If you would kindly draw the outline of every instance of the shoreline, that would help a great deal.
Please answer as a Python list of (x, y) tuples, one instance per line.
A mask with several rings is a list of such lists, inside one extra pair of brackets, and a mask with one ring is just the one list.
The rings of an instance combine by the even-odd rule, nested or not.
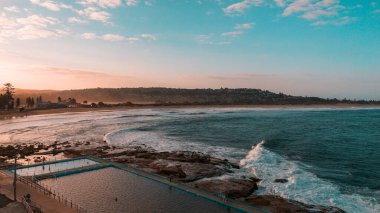
[(198, 108), (202, 109), (207, 108), (214, 108), (218, 109), (227, 108), (262, 108), (266, 109), (287, 108), (303, 108), (307, 109), (314, 108), (364, 108), (362, 109), (369, 108), (380, 108), (380, 105), (358, 104), (325, 104), (309, 105), (302, 104), (298, 105), (166, 105), (146, 105), (124, 106), (116, 106), (97, 108), (80, 107), (76, 108), (45, 109), (28, 109), (24, 112), (12, 111), (0, 111), (0, 120), (5, 120), (25, 117), (37, 115), (59, 114), (68, 113), (96, 112), (117, 111), (123, 111), (137, 109), (179, 109)]

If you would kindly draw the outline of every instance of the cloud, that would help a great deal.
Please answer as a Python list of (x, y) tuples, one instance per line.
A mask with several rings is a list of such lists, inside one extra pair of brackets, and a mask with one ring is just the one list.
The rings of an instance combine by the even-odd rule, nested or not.
[(39, 15), (33, 15), (21, 18), (8, 18), (5, 14), (1, 14), (0, 19), (0, 40), (5, 43), (9, 39), (27, 40), (31, 40), (43, 38), (55, 37), (59, 37), (67, 34), (67, 32), (55, 27), (59, 22), (58, 20), (52, 17), (47, 17)]
[(141, 37), (145, 39), (152, 40), (157, 40), (157, 35), (151, 34), (141, 34)]
[(318, 9), (319, 10), (314, 10), (303, 14), (302, 17), (303, 18), (309, 20), (313, 20), (321, 18), (319, 17), (328, 16), (335, 16), (339, 14), (335, 11), (329, 11)]
[[(348, 11), (356, 8), (360, 8), (360, 4), (354, 7), (346, 7), (340, 4), (340, 0), (295, 0), (290, 3), (286, 5), (284, 10), (282, 14), (284, 17), (292, 15), (299, 14), (299, 17), (306, 20), (313, 21), (312, 25), (318, 26), (327, 25), (343, 25), (351, 23), (356, 19), (348, 16), (347, 17)], [(343, 17), (339, 14), (341, 13), (347, 14)]]
[(281, 7), (285, 7), (286, 5), (285, 1), (283, 0), (274, 0), (277, 6)]
[(32, 15), (24, 18), (17, 18), (16, 21), (21, 24), (24, 25), (33, 25), (37, 26), (46, 27), (49, 25), (52, 25), (58, 23), (58, 20), (52, 17), (47, 17), (36, 15)]
[(249, 81), (255, 79), (259, 79), (268, 78), (279, 77), (273, 74), (269, 74), (251, 73), (236, 73), (238, 74), (228, 75), (209, 75), (205, 77), (208, 79), (222, 81), (234, 81), (238, 80), (243, 81)]
[(351, 23), (357, 20), (356, 19), (355, 17), (344, 16), (336, 20), (323, 20), (314, 22), (310, 25), (317, 26), (332, 25), (339, 26), (346, 25)]
[(17, 8), (19, 7), (14, 6), (10, 6), (8, 7), (4, 7), (4, 10), (8, 12), (18, 13), (21, 11)]
[(228, 15), (231, 15), (244, 13), (245, 10), (252, 6), (258, 6), (263, 3), (263, 0), (244, 0), (230, 5), (223, 9), (224, 13)]
[(86, 23), (86, 21), (78, 18), (76, 17), (71, 17), (66, 20), (70, 23), (76, 23), (81, 24)]
[(101, 40), (114, 42), (125, 41), (132, 43), (139, 41), (146, 40), (156, 40), (157, 38), (157, 36), (152, 34), (144, 34), (133, 36), (125, 36), (117, 34), (111, 34), (97, 35), (94, 33), (83, 33), (81, 36), (82, 39), (86, 40), (90, 40), (99, 39)]
[(106, 34), (100, 37), (102, 38), (102, 39), (106, 41), (121, 41), (125, 39), (125, 37), (120, 35), (114, 34)]
[(245, 23), (243, 24), (236, 24), (234, 28), (234, 29), (239, 30), (243, 30), (250, 29), (255, 26), (255, 23)]
[(243, 34), (243, 32), (241, 31), (231, 31), (229, 32), (225, 32), (220, 35), (223, 36), (237, 37)]
[(201, 44), (205, 44), (215, 46), (220, 46), (232, 44), (232, 42), (230, 41), (222, 40), (215, 38), (214, 34), (209, 34), (207, 35), (200, 35), (196, 36), (195, 40), (199, 43)]
[(105, 23), (107, 23), (111, 15), (111, 14), (105, 11), (102, 11), (95, 7), (88, 7), (86, 8), (78, 11), (79, 14), (87, 17), (88, 18), (92, 20), (99, 21)]
[(62, 8), (68, 9), (72, 7), (62, 3), (58, 3), (52, 0), (30, 0), (31, 3), (34, 4), (38, 5), (45, 8), (49, 10), (55, 11), (59, 11)]
[(136, 6), (138, 3), (138, 1), (136, 0), (126, 0), (127, 7), (128, 6)]
[(93, 40), (97, 38), (97, 35), (93, 33), (83, 33), (81, 36), (82, 39), (87, 40)]
[(108, 73), (97, 72), (82, 70), (65, 68), (57, 67), (44, 67), (40, 68), (37, 68), (32, 71), (36, 73), (49, 74), (64, 76), (67, 76), (83, 78), (88, 77), (111, 77), (111, 76), (115, 77), (114, 75), (106, 74)]
[(312, 6), (310, 0), (295, 0), (294, 2), (287, 6), (283, 12), (283, 16), (288, 16), (298, 12), (310, 10)]
[(122, 4), (121, 0), (83, 0), (76, 2), (79, 4), (87, 6), (93, 6), (95, 5), (104, 8), (113, 8), (121, 6)]

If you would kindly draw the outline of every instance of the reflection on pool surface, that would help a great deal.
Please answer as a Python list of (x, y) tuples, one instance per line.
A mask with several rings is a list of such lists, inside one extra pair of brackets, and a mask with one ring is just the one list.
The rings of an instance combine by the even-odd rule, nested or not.
[(186, 213), (187, 212), (205, 213), (222, 212), (239, 212), (232, 209), (228, 211), (227, 207), (223, 206), (205, 199), (158, 182), (132, 174), (116, 168), (112, 167), (104, 169), (66, 176), (55, 179), (47, 179), (40, 182), (67, 198), (79, 204), (90, 212), (108, 213), (127, 212), (137, 213), (138, 212), (155, 212), (159, 213), (163, 212), (167, 213), (174, 212)]
[(54, 163), (46, 163), (42, 165), (42, 164), (35, 166), (32, 165), (24, 168), (17, 169), (17, 175), (22, 176), (32, 176), (44, 174), (66, 170), (76, 168), (98, 164), (96, 161), (87, 159), (74, 159), (76, 160), (71, 160), (58, 162)]

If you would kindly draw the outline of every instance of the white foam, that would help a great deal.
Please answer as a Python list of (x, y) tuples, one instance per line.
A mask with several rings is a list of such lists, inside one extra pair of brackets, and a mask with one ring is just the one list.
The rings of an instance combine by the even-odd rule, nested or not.
[[(376, 199), (369, 197), (365, 197), (358, 194), (344, 194), (337, 185), (319, 178), (315, 175), (303, 169), (301, 165), (297, 162), (289, 161), (273, 152), (272, 152), (264, 148), (265, 141), (262, 142), (253, 147), (249, 152), (245, 158), (241, 160), (241, 166), (249, 172), (262, 180), (259, 184), (260, 189), (257, 194), (272, 194), (299, 201), (319, 205), (336, 206), (341, 208), (348, 212), (359, 213), (371, 213), (380, 212), (380, 206)], [(287, 179), (288, 183), (274, 183), (275, 179)]]

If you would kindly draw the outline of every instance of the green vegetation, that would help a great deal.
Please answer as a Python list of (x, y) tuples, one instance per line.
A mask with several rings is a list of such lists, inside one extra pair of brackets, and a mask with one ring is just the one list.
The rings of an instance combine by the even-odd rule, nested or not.
[(117, 88), (113, 89), (109, 88), (97, 88), (93, 89), (74, 90), (56, 91), (30, 91), (23, 94), (17, 94), (21, 98), (32, 95), (42, 95), (46, 101), (56, 102), (58, 97), (58, 101), (67, 100), (71, 103), (82, 103), (85, 101), (89, 103), (101, 103), (95, 105), (102, 106), (109, 106), (109, 104), (116, 104), (123, 103), (122, 105), (140, 104), (163, 105), (242, 105), (246, 104), (255, 105), (285, 105), (289, 104), (294, 105), (332, 104), (380, 104), (380, 101), (352, 100), (325, 99), (316, 97), (309, 97), (293, 96), (280, 93), (274, 93), (266, 90), (242, 88), (236, 89), (221, 88), (219, 89), (185, 89), (163, 88)]

